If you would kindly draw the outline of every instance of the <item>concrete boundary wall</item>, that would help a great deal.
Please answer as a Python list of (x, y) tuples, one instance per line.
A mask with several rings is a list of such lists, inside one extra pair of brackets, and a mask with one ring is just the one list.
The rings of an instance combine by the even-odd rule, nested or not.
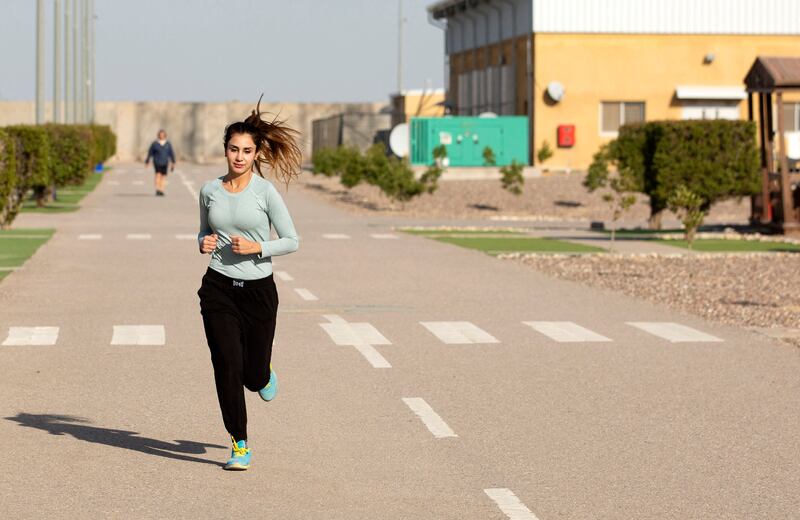
[[(222, 142), (226, 125), (244, 119), (255, 107), (255, 103), (228, 102), (223, 103), (153, 102), (96, 102), (96, 123), (110, 125), (118, 138), (116, 159), (122, 161), (144, 160), (148, 148), (160, 128), (164, 128), (168, 133), (179, 160), (187, 160), (200, 163), (224, 161)], [(312, 138), (312, 120), (343, 113), (370, 117), (386, 107), (384, 103), (261, 103), (262, 112), (276, 114), (301, 133), (300, 139), (306, 161), (310, 161)], [(33, 101), (0, 101), (0, 127), (15, 124), (35, 124), (35, 107)], [(45, 114), (52, 118), (52, 107), (49, 102), (45, 108)]]

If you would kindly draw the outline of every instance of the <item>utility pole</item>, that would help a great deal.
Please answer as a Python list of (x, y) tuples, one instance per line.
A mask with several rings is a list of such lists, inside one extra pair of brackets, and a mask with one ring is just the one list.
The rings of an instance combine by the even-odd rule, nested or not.
[(45, 49), (44, 6), (44, 0), (37, 0), (36, 51), (36, 99), (35, 120), (37, 125), (44, 123), (44, 77), (45, 73), (44, 60)]
[(94, 124), (95, 120), (95, 66), (96, 56), (95, 33), (95, 25), (94, 0), (89, 0), (90, 9), (89, 10), (89, 39), (91, 52), (90, 53), (90, 78), (89, 99), (90, 113), (89, 122)]
[(62, 22), (61, 7), (61, 0), (54, 0), (54, 83), (53, 106), (53, 123), (62, 123), (61, 110), (61, 57), (61, 26)]
[(399, 11), (398, 20), (398, 51), (397, 74), (397, 87), (398, 95), (402, 95), (403, 89), (403, 0), (398, 0)]
[(74, 0), (65, 0), (64, 21), (65, 45), (65, 94), (64, 98), (65, 110), (65, 122), (68, 124), (74, 124), (73, 76), (73, 72), (72, 27), (73, 20), (72, 15), (72, 4)]

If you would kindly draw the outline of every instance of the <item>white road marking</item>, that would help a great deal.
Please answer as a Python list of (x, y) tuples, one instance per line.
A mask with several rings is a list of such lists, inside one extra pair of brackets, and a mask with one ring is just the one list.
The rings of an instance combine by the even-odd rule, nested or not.
[(345, 240), (350, 239), (350, 236), (345, 234), (337, 234), (334, 233), (330, 234), (323, 234), (323, 238), (327, 239), (336, 240)]
[(188, 179), (182, 171), (178, 169), (176, 172), (181, 179), (183, 185), (186, 187), (193, 199), (198, 200), (199, 196), (194, 186), (194, 182)]
[(165, 345), (165, 329), (163, 325), (115, 325), (113, 328), (113, 335), (111, 345)]
[(136, 180), (131, 184), (138, 186), (143, 185), (144, 183), (144, 181), (140, 180)]
[(175, 238), (179, 240), (193, 240), (197, 241), (197, 235), (195, 234), (177, 234), (176, 233)]
[(286, 272), (284, 271), (275, 271), (274, 274), (283, 281), (285, 281), (289, 282), (294, 280), (294, 278)]
[(702, 332), (687, 326), (672, 322), (627, 322), (627, 324), (674, 343), (681, 342), (722, 342), (723, 340), (717, 337)]
[(437, 438), (458, 437), (455, 433), (435, 411), (430, 406), (423, 398), (402, 398), (403, 402), (417, 415), (432, 434)]
[(480, 328), (470, 322), (463, 321), (459, 322), (419, 322), (445, 344), (468, 344), (491, 343), (500, 343), (497, 339)]
[(102, 234), (80, 234), (78, 237), (79, 240), (100, 240), (103, 238)]
[(129, 240), (149, 240), (152, 238), (150, 234), (137, 234), (133, 233), (135, 234), (127, 234), (126, 237)]
[(7, 338), (3, 341), (2, 345), (7, 346), (31, 345), (42, 346), (48, 346), (55, 345), (57, 341), (59, 331), (59, 327), (36, 326), (38, 327), (10, 327)]
[(398, 239), (398, 236), (393, 234), (372, 234), (370, 235), (372, 238), (379, 239)]
[(543, 334), (558, 342), (609, 342), (613, 340), (594, 332), (572, 322), (566, 321), (529, 321), (531, 322), (522, 322)]
[(506, 488), (491, 488), (483, 490), (498, 506), (503, 513), (511, 520), (539, 520), (516, 496), (512, 491)]
[(303, 288), (296, 288), (295, 291), (301, 298), (307, 301), (317, 301), (320, 299), (308, 290)]
[(331, 323), (321, 323), (320, 325), (337, 345), (344, 346), (353, 346), (361, 353), (374, 368), (391, 368), (390, 364), (372, 345), (388, 345), (392, 343), (387, 339), (369, 323), (350, 323), (337, 315), (323, 315)]

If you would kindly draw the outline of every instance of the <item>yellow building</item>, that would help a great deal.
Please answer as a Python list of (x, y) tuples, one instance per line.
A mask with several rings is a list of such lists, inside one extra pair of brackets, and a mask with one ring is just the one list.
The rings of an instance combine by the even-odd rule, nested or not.
[(415, 90), (405, 90), (399, 94), (395, 94), (391, 96), (392, 111), (392, 126), (402, 123), (406, 123), (412, 117), (440, 117), (445, 115), (445, 89), (417, 89)]
[[(744, 78), (757, 56), (800, 56), (800, 0), (443, 0), (428, 7), (429, 17), (445, 31), (445, 49), (448, 67), (447, 100), (457, 115), (474, 115), (486, 112), (529, 116), (532, 164), (539, 164), (536, 155), (546, 141), (555, 152), (545, 165), (552, 169), (586, 169), (600, 145), (614, 137), (621, 124), (646, 120), (716, 118), (748, 118)], [(786, 106), (787, 132), (800, 133), (800, 97), (793, 97)], [(574, 129), (574, 144), (559, 147), (559, 127), (563, 125), (564, 144), (568, 144), (569, 126)]]

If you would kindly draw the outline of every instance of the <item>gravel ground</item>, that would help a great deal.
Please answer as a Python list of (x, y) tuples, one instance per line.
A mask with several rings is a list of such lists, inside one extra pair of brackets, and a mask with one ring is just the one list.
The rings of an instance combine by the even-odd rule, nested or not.
[[(549, 221), (574, 221), (606, 220), (610, 218), (610, 212), (600, 192), (590, 193), (580, 184), (585, 176), (581, 173), (525, 179), (524, 194), (516, 196), (502, 189), (499, 180), (452, 180), (440, 181), (438, 190), (433, 194), (424, 194), (403, 205), (391, 203), (375, 186), (360, 185), (350, 190), (345, 189), (336, 178), (330, 178), (305, 172), (300, 179), (300, 186), (355, 214), (380, 214), (397, 217), (444, 219), (478, 219), (494, 217), (513, 217)], [(720, 203), (713, 207), (705, 222), (746, 223), (750, 209), (749, 199), (738, 202), (734, 200)], [(642, 221), (650, 215), (646, 196), (640, 195), (638, 203), (624, 216), (627, 221)]]
[(774, 253), (768, 254), (710, 255), (700, 254), (677, 257), (595, 255), (579, 256), (509, 255), (503, 257), (519, 261), (546, 274), (624, 293), (631, 296), (670, 306), (716, 321), (738, 326), (794, 329), (795, 338), (783, 338), (800, 347), (800, 275), (800, 254)]

